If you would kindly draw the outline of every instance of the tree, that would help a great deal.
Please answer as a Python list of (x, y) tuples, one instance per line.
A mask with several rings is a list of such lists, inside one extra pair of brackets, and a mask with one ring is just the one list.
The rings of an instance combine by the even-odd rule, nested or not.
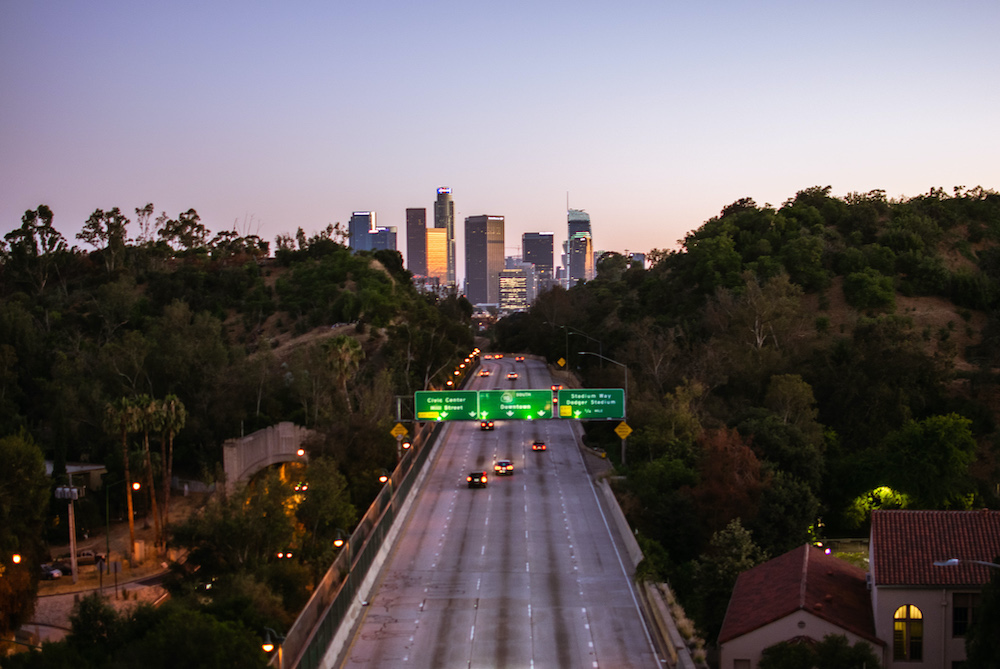
[(745, 529), (738, 519), (734, 519), (722, 530), (714, 534), (705, 553), (696, 560), (694, 571), (695, 595), (693, 608), (700, 626), (706, 633), (706, 638), (716, 638), (721, 627), (728, 603), (739, 574), (767, 561), (768, 557), (753, 540), (750, 532)]
[(158, 233), (160, 237), (174, 248), (188, 251), (198, 248), (204, 247), (207, 243), (209, 231), (200, 221), (200, 217), (194, 209), (190, 209), (179, 215), (177, 219), (171, 219), (166, 221)]
[[(995, 669), (1000, 666), (1000, 644), (997, 643), (996, 632), (1000, 627), (1000, 568), (990, 568), (991, 580), (983, 587), (980, 603), (966, 636), (966, 645), (967, 665), (969, 669)], [(993, 563), (1000, 565), (1000, 557), (995, 557)]]
[(30, 619), (33, 614), (37, 589), (39, 566), (42, 560), (42, 535), (49, 498), (49, 480), (46, 474), (42, 452), (28, 434), (22, 430), (20, 434), (0, 438), (0, 460), (3, 464), (3, 474), (0, 478), (0, 637), (5, 637)]
[(353, 411), (347, 390), (347, 381), (357, 370), (364, 355), (361, 346), (355, 338), (344, 335), (338, 335), (325, 341), (323, 347), (326, 357), (327, 364), (332, 372), (339, 386), (341, 396), (346, 406), (348, 414)]
[(162, 524), (164, 541), (168, 540), (169, 512), (170, 497), (172, 478), (173, 454), (173, 443), (175, 435), (184, 427), (187, 417), (186, 409), (180, 399), (175, 394), (168, 394), (160, 403), (162, 414), (162, 426), (165, 438), (161, 439), (164, 499)]
[(120, 434), (124, 470), (130, 540), (129, 549), (130, 560), (134, 560), (135, 541), (134, 524), (134, 513), (132, 491), (132, 483), (129, 462), (129, 452), (127, 440), (128, 434), (138, 431), (140, 420), (139, 412), (136, 406), (126, 398), (121, 398), (116, 402), (107, 404), (105, 408), (104, 427), (105, 431), (112, 435)]
[(111, 273), (115, 270), (124, 253), (127, 240), (127, 226), (130, 221), (116, 207), (107, 212), (97, 209), (92, 213), (76, 238), (89, 244), (101, 252), (107, 272)]
[(942, 416), (932, 416), (921, 421), (907, 421), (903, 427), (887, 436), (882, 446), (883, 475), (888, 485), (910, 496), (917, 508), (936, 509), (968, 506), (963, 498), (973, 491), (969, 468), (976, 458), (976, 443), (971, 430), (972, 421), (955, 413)]
[(784, 641), (764, 649), (758, 669), (876, 669), (881, 666), (878, 656), (869, 644), (863, 641), (858, 641), (852, 646), (845, 635), (830, 634), (825, 636), (821, 642)]
[(9, 246), (7, 252), (7, 262), (11, 263), (16, 270), (22, 273), (28, 278), (36, 292), (41, 293), (46, 286), (51, 273), (56, 266), (55, 254), (66, 251), (68, 246), (61, 234), (52, 226), (53, 212), (47, 205), (39, 205), (38, 209), (26, 211), (22, 218), (22, 226), (6, 234), (4, 238)]
[(311, 461), (306, 471), (308, 489), (295, 511), (296, 518), (302, 527), (301, 548), (303, 559), (313, 566), (314, 581), (318, 580), (332, 562), (336, 552), (332, 542), (337, 538), (338, 529), (350, 532), (356, 522), (358, 512), (350, 501), (347, 482), (333, 460), (321, 457)]
[(152, 514), (154, 519), (155, 537), (154, 543), (158, 546), (162, 546), (164, 538), (161, 529), (160, 517), (157, 505), (155, 480), (149, 442), (149, 433), (162, 431), (164, 422), (163, 412), (159, 401), (143, 394), (136, 400), (136, 406), (138, 413), (138, 426), (143, 434), (143, 444), (147, 485)]

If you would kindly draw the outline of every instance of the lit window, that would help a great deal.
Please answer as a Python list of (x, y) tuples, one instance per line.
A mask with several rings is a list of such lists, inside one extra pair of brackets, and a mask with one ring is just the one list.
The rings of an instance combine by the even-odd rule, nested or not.
[(979, 595), (976, 593), (955, 593), (953, 597), (952, 620), (954, 637), (964, 637), (975, 619), (975, 613), (979, 603)]
[(894, 660), (922, 660), (923, 623), (921, 611), (914, 605), (903, 605), (896, 610), (894, 616)]

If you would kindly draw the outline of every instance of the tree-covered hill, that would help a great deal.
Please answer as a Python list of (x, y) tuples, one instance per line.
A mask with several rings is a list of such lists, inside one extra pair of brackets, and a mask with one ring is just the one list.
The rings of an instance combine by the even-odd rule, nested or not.
[(102, 424), (106, 406), (121, 398), (177, 396), (187, 410), (186, 424), (176, 437), (176, 471), (191, 477), (213, 472), (224, 440), (287, 419), (323, 432), (331, 452), (354, 453), (357, 432), (365, 432), (365, 457), (357, 457), (359, 465), (374, 466), (370, 459), (394, 455), (394, 440), (387, 434), (395, 397), (443, 380), (443, 372), (471, 349), (470, 305), (462, 298), (440, 298), (417, 294), (397, 252), (350, 253), (339, 229), (331, 226), (308, 238), (304, 232), (279, 236), (274, 259), (267, 257), (269, 244), (252, 235), (207, 231), (194, 210), (153, 220), (152, 204), (137, 210), (133, 221), (117, 210), (94, 212), (78, 237), (94, 250), (72, 247), (52, 226), (54, 212), (44, 205), (26, 213), (20, 226), (6, 235), (0, 251), (0, 435), (26, 428), (58, 467), (67, 460), (87, 460), (121, 467), (117, 438)]
[[(962, 508), (997, 507), (1000, 320), (1000, 194), (984, 189), (933, 190), (919, 197), (890, 201), (881, 190), (835, 198), (827, 186), (804, 189), (778, 208), (740, 199), (681, 240), (678, 251), (652, 251), (649, 268), (631, 265), (619, 254), (604, 254), (594, 280), (543, 294), (528, 312), (498, 322), (498, 345), (505, 350), (529, 350), (555, 363), (562, 357), (593, 387), (622, 384), (622, 367), (578, 351), (594, 352), (628, 366), (628, 424), (635, 430), (628, 440), (619, 498), (657, 565), (680, 589), (710, 639), (720, 622), (736, 570), (815, 538), (864, 535), (871, 507)], [(591, 423), (586, 438), (619, 460), (620, 443), (608, 423)]]

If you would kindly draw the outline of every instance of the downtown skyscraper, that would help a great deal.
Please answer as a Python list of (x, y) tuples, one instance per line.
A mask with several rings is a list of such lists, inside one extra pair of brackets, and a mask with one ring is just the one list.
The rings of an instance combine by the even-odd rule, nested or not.
[(434, 228), (446, 229), (447, 249), (447, 285), (456, 285), (456, 261), (455, 220), (454, 203), (452, 199), (452, 189), (448, 187), (439, 187), (437, 191), (437, 196), (434, 209)]
[(428, 275), (427, 264), (427, 241), (426, 208), (406, 208), (406, 217), (407, 263), (407, 268), (413, 275), (422, 276)]
[(466, 271), (466, 297), (472, 304), (499, 304), (500, 274), (504, 267), (504, 216), (479, 215), (465, 218)]
[(569, 209), (567, 213), (568, 225), (568, 237), (566, 245), (567, 264), (569, 283), (569, 287), (580, 281), (590, 281), (594, 276), (594, 269), (593, 246), (590, 217), (585, 211), (576, 209)]

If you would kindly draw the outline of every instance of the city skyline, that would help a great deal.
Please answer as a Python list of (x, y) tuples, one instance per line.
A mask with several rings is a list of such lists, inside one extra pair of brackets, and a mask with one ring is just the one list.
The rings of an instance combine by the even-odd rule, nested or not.
[[(605, 4), (508, 3), (500, 7), (440, 1), (363, 3), (347, 6), (302, 2), (234, 8), (218, 3), (179, 2), (148, 6), (104, 0), (84, 4), (13, 1), (0, 5), (0, 84), (8, 102), (0, 113), (0, 235), (18, 227), (24, 211), (45, 203), (70, 245), (93, 210), (118, 207), (128, 216), (148, 203), (173, 218), (193, 207), (210, 230), (254, 233), (269, 242), (300, 227), (309, 236), (362, 210), (378, 212), (380, 225), (405, 230), (407, 208), (433, 209), (435, 187), (452, 187), (455, 220), (491, 212), (505, 216), (510, 256), (524, 232), (554, 230), (561, 249), (567, 208), (585, 209), (592, 217), (595, 249), (644, 252), (677, 248), (677, 241), (741, 197), (777, 207), (803, 189), (830, 185), (834, 196), (880, 189), (890, 198), (919, 196), (934, 187), (977, 186), (1000, 190), (1000, 126), (997, 122), (1000, 4), (985, 1), (815, 5), (770, 0), (752, 5), (723, 0), (712, 3), (637, 2), (626, 10)], [(463, 229), (455, 229), (457, 279), (464, 277)], [(496, 40), (500, 48), (482, 49), (482, 39)]]

